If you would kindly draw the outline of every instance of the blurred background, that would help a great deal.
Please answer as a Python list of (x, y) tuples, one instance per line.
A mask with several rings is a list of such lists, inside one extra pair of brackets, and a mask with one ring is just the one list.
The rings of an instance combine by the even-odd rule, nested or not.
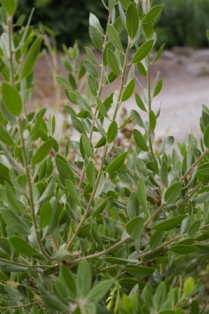
[[(32, 20), (32, 24), (37, 26), (41, 23), (53, 30), (57, 36), (56, 38), (59, 49), (64, 44), (71, 47), (77, 39), (81, 47), (89, 43), (88, 26), (88, 20), (90, 12), (94, 13), (100, 20), (104, 26), (106, 23), (107, 13), (103, 5), (101, 0), (46, 0), (19, 0), (19, 5), (17, 13), (17, 18), (22, 14), (29, 16), (32, 7), (36, 7)], [(154, 4), (164, 4), (164, 9), (160, 20), (156, 28), (158, 36), (157, 47), (166, 42), (165, 48), (169, 49), (174, 46), (189, 46), (195, 48), (208, 47), (208, 41), (205, 35), (206, 29), (209, 29), (209, 0), (156, 0)]]

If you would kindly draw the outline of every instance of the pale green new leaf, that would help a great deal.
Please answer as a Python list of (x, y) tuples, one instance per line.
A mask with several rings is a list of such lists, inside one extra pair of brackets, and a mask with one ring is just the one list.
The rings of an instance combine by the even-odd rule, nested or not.
[(86, 298), (87, 298), (88, 302), (93, 302), (97, 303), (98, 302), (104, 297), (111, 287), (113, 285), (114, 281), (110, 280), (105, 280), (101, 282), (100, 282), (91, 289)]
[(3, 82), (2, 85), (2, 96), (4, 104), (6, 108), (9, 112), (10, 113), (15, 116), (19, 116), (21, 114), (22, 108), (22, 101), (20, 96), (16, 88), (9, 84), (10, 83)]

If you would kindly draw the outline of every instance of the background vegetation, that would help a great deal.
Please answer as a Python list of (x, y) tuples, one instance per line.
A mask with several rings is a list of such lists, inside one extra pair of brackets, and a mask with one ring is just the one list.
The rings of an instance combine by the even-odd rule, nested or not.
[[(34, 1), (20, 0), (20, 5), (16, 15), (25, 14), (28, 16), (33, 4), (36, 8), (33, 18), (32, 23), (36, 25), (41, 23), (49, 27), (58, 33), (57, 40), (60, 47), (61, 44), (72, 45), (76, 39), (81, 43), (82, 46), (89, 41), (88, 26), (89, 13), (91, 12), (97, 15), (103, 26), (106, 22), (107, 14), (102, 4), (102, 0), (88, 0), (90, 1), (80, 0), (75, 1), (71, 0), (62, 0), (58, 1), (54, 0), (38, 0)], [(157, 0), (156, 3), (160, 4), (164, 4), (164, 8), (161, 19), (156, 27), (156, 31), (158, 35), (158, 46), (165, 42), (167, 48), (174, 46), (182, 46), (203, 47), (209, 45), (205, 37), (205, 30), (209, 28), (209, 0), (180, 0), (176, 1), (172, 0)]]

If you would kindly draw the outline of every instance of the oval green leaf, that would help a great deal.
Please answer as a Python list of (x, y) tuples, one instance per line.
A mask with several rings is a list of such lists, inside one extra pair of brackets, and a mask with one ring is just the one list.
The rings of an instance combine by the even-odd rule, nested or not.
[(135, 79), (132, 79), (128, 84), (125, 89), (122, 95), (122, 101), (125, 101), (129, 99), (132, 95), (134, 91), (135, 87)]
[(128, 8), (126, 15), (126, 23), (128, 34), (131, 39), (133, 39), (137, 33), (139, 26), (139, 16), (138, 11), (135, 4), (132, 3), (134, 2), (131, 2)]
[(117, 170), (123, 165), (127, 155), (127, 152), (124, 153), (119, 156), (114, 160), (111, 163), (106, 169), (106, 172), (112, 172)]
[(10, 83), (3, 82), (2, 85), (2, 96), (4, 104), (6, 108), (9, 112), (10, 113), (15, 116), (19, 116), (21, 114), (22, 108), (22, 101), (20, 96), (16, 88), (9, 84)]
[(31, 165), (34, 165), (42, 161), (48, 154), (52, 148), (54, 144), (54, 140), (52, 139), (47, 140), (44, 144), (42, 144), (36, 152), (32, 159), (31, 163), (33, 164)]
[(154, 43), (154, 40), (150, 40), (146, 42), (141, 45), (138, 49), (133, 58), (131, 62), (133, 63), (137, 63), (144, 59), (151, 51), (153, 47)]
[(177, 199), (181, 191), (181, 189), (182, 187), (180, 182), (179, 182), (172, 184), (166, 191), (164, 197), (165, 202), (168, 204), (170, 204), (175, 203), (175, 202)]
[(116, 137), (118, 133), (118, 128), (117, 124), (115, 120), (113, 120), (109, 126), (107, 133), (107, 141), (108, 143), (112, 143)]
[(137, 146), (143, 151), (148, 151), (148, 148), (143, 136), (139, 130), (135, 129), (134, 129), (133, 133), (134, 139), (136, 143)]
[(132, 239), (137, 241), (140, 240), (140, 237), (143, 231), (143, 227), (144, 221), (141, 217), (136, 217), (131, 220), (131, 221), (127, 223), (126, 228), (127, 233), (129, 234)]
[(171, 246), (170, 250), (178, 254), (183, 255), (193, 253), (199, 251), (199, 248), (195, 246), (189, 245), (176, 245), (172, 247)]
[(39, 253), (33, 248), (25, 241), (19, 237), (14, 236), (9, 239), (10, 243), (18, 253), (22, 254), (29, 257), (35, 256), (39, 256)]
[(169, 219), (165, 221), (154, 226), (153, 225), (153, 229), (163, 231), (168, 231), (178, 226), (183, 220), (184, 219), (188, 216), (186, 215), (180, 215), (180, 216)]

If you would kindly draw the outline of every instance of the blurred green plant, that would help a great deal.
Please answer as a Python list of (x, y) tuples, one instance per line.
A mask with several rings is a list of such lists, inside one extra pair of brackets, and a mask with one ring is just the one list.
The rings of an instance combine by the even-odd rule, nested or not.
[(176, 1), (170, 0), (157, 0), (157, 4), (164, 4), (164, 9), (159, 23), (156, 27), (156, 31), (158, 35), (158, 40), (157, 45), (159, 46), (165, 42), (166, 44), (166, 49), (174, 46), (189, 46), (195, 48), (203, 47), (208, 46), (208, 42), (205, 36), (205, 30), (209, 28), (209, 0), (180, 0)]
[[(102, 27), (98, 18), (91, 12), (89, 22), (89, 33), (93, 44), (101, 53), (101, 60), (97, 59), (92, 48), (85, 47), (86, 55), (80, 58), (77, 44), (70, 48), (64, 46), (63, 64), (69, 72), (67, 77), (57, 76), (58, 83), (65, 89), (69, 102), (65, 107), (65, 112), (79, 136), (73, 141), (70, 132), (64, 134), (66, 140), (64, 151), (55, 135), (57, 121), (55, 115), (45, 118), (46, 108), (28, 114), (27, 103), (30, 98), (33, 84), (33, 70), (41, 48), (42, 36), (37, 36), (29, 22), (16, 33), (13, 19), (17, 5), (17, 0), (1, 0), (0, 19), (3, 30), (0, 38), (1, 106), (0, 119), (0, 313), (63, 314), (154, 314), (207, 313), (208, 301), (208, 280), (200, 280), (208, 271), (209, 211), (209, 108), (203, 104), (200, 126), (204, 137), (199, 141), (191, 134), (187, 143), (178, 143), (178, 148), (169, 151), (174, 142), (172, 135), (165, 137), (158, 151), (155, 150), (155, 131), (160, 111), (155, 112), (152, 107), (152, 101), (161, 91), (164, 82), (158, 77), (152, 82), (150, 73), (153, 63), (157, 62), (163, 51), (163, 46), (153, 55), (156, 39), (155, 26), (160, 17), (163, 7), (151, 1), (110, 0), (104, 3), (108, 16), (106, 27)], [(136, 107), (122, 123), (117, 120), (123, 103), (135, 95)], [(123, 141), (120, 134), (133, 120), (136, 126), (129, 136), (128, 147)], [(121, 42), (121, 33), (125, 31), (127, 40), (125, 48)], [(104, 86), (109, 86), (109, 94), (102, 98)], [(80, 88), (82, 79), (86, 79), (86, 88), (84, 92)], [(139, 80), (143, 76), (147, 83), (142, 87)], [(135, 91), (136, 83), (141, 86), (141, 94)], [(117, 79), (118, 84), (116, 90), (112, 83)], [(147, 115), (143, 120), (140, 114), (142, 111)], [(204, 270), (200, 265), (204, 257)], [(22, 17), (16, 24), (22, 25)]]

